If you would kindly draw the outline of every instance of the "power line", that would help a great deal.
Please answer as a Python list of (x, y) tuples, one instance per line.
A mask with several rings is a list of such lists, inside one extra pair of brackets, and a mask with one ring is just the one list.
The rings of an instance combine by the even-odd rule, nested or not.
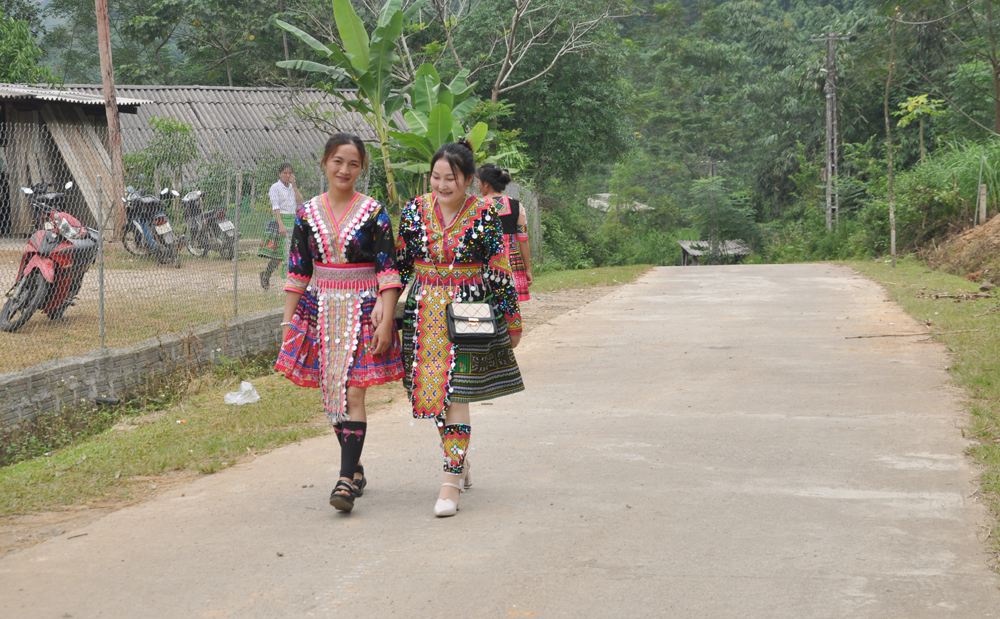
[(943, 21), (971, 7), (975, 2), (975, 0), (945, 16), (932, 20), (921, 22), (912, 22), (896, 19), (890, 16), (888, 19), (897, 23), (907, 25), (927, 25)]

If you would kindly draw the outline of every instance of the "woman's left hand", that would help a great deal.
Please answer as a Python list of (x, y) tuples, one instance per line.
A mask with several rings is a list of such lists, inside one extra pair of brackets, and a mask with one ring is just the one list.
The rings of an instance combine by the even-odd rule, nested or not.
[(532, 273), (530, 270), (526, 270), (525, 273), (526, 278), (526, 282), (529, 287), (533, 285), (533, 278)]
[(391, 329), (392, 321), (385, 321), (375, 328), (374, 334), (372, 342), (374, 347), (371, 351), (373, 355), (379, 355), (387, 351), (391, 344), (392, 333)]

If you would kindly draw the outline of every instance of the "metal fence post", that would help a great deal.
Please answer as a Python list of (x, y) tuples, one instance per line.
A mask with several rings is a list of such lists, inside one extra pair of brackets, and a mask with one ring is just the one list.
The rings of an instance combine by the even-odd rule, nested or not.
[(104, 255), (104, 237), (105, 219), (104, 215), (105, 205), (104, 201), (102, 179), (101, 175), (97, 175), (98, 207), (98, 263), (99, 285), (99, 321), (100, 343), (101, 350), (106, 348), (105, 333), (105, 289), (104, 268), (105, 264)]
[[(233, 303), (234, 318), (238, 317), (238, 264), (240, 237), (241, 236), (240, 225), (240, 205), (237, 203), (234, 216), (235, 232), (233, 263), (234, 272)], [(229, 181), (227, 177), (227, 201), (229, 196)]]

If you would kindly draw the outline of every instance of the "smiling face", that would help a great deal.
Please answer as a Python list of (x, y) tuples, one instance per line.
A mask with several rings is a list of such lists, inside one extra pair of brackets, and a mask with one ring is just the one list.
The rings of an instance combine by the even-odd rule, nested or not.
[(363, 169), (363, 159), (355, 144), (342, 144), (330, 155), (323, 161), (323, 167), (332, 189), (345, 193), (354, 191), (354, 185)]
[(461, 172), (454, 170), (446, 159), (443, 157), (435, 163), (431, 173), (430, 183), (441, 204), (447, 207), (455, 207), (464, 202), (466, 189), (473, 178), (464, 176)]

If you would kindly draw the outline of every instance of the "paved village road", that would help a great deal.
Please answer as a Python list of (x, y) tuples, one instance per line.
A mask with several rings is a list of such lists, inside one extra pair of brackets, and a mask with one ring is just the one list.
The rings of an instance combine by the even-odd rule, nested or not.
[(436, 434), (427, 422), (411, 426), (404, 405), (372, 418), (365, 459), (372, 483), (352, 515), (343, 518), (326, 504), (337, 459), (333, 435), (304, 442), (197, 481), (0, 560), (0, 616), (7, 618), (309, 617), (764, 618), (1000, 617), (1000, 589), (978, 537), (987, 514), (973, 499), (975, 471), (963, 454), (959, 394), (947, 386), (947, 358), (940, 346), (913, 338), (845, 339), (847, 335), (913, 331), (919, 329), (872, 283), (846, 268), (828, 265), (659, 268), (634, 283), (534, 330), (518, 353), (529, 388), (524, 394), (472, 407), (474, 488), (463, 496), (458, 517), (439, 520), (431, 516), (440, 467)]

